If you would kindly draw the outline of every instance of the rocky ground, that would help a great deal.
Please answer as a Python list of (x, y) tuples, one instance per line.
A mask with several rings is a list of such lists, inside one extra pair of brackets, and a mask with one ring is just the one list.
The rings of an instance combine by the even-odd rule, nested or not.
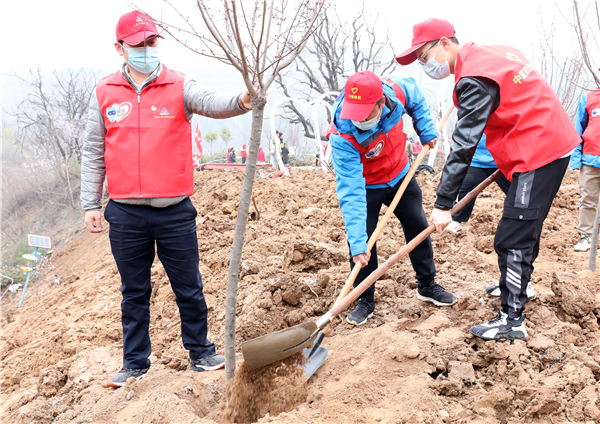
[[(258, 422), (327, 422), (436, 423), (449, 422), (516, 423), (600, 422), (600, 282), (597, 274), (586, 271), (587, 255), (572, 252), (577, 239), (577, 174), (569, 171), (545, 224), (533, 282), (538, 297), (527, 305), (528, 342), (485, 342), (472, 337), (467, 328), (490, 318), (500, 302), (485, 295), (484, 288), (499, 278), (493, 246), (494, 231), (502, 209), (503, 193), (494, 185), (479, 197), (472, 219), (460, 233), (432, 236), (439, 282), (461, 299), (451, 308), (439, 308), (416, 300), (414, 274), (408, 260), (397, 264), (376, 283), (377, 310), (367, 325), (356, 328), (339, 319), (324, 344), (330, 355), (287, 411), (278, 415), (267, 413)], [(105, 232), (99, 235), (83, 234), (53, 258), (55, 268), (41, 285), (39, 295), (29, 290), (23, 308), (16, 308), (20, 293), (2, 300), (1, 377), (2, 422), (21, 423), (105, 423), (222, 422), (219, 405), (226, 401), (224, 372), (198, 373), (189, 372), (189, 360), (181, 342), (179, 315), (168, 280), (159, 261), (154, 264), (150, 335), (153, 343), (152, 368), (144, 379), (126, 388), (108, 389), (102, 383), (121, 368), (120, 281)], [(292, 178), (257, 179), (254, 194), (257, 206), (248, 224), (239, 291), (237, 334), (239, 342), (319, 317), (329, 309), (349, 273), (348, 248), (332, 175), (306, 170), (292, 170)], [(226, 172), (206, 171), (196, 173), (196, 207), (202, 272), (209, 311), (209, 336), (222, 353), (226, 274), (242, 177), (239, 171)], [(378, 242), (380, 264), (405, 244), (401, 227), (394, 217)], [(430, 174), (419, 176), (427, 215), (432, 209), (436, 185)]]

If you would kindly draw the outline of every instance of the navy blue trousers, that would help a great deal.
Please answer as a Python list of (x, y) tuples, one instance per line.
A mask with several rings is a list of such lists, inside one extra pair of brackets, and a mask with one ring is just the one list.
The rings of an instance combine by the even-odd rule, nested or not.
[(202, 279), (198, 268), (199, 258), (195, 219), (198, 214), (189, 198), (175, 205), (165, 208), (122, 204), (110, 200), (105, 211), (105, 218), (110, 224), (109, 235), (112, 251), (121, 277), (123, 342), (123, 367), (133, 369), (142, 369), (150, 366), (149, 356), (151, 352), (151, 344), (149, 336), (151, 284), (151, 268), (156, 252), (165, 269), (176, 297), (181, 319), (181, 333), (184, 346), (189, 352), (191, 359), (198, 359), (215, 353), (215, 345), (207, 340), (207, 307), (203, 293)]

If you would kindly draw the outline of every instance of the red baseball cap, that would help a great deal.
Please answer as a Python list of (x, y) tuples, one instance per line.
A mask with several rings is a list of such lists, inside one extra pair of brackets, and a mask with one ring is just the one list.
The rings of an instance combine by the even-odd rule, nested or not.
[(353, 75), (346, 81), (344, 101), (340, 115), (340, 119), (349, 119), (357, 121), (362, 121), (366, 119), (373, 109), (376, 103), (383, 98), (383, 86), (380, 78), (373, 71), (362, 71)]
[(121, 41), (121, 40), (131, 45), (135, 45), (139, 44), (149, 37), (156, 36), (163, 38), (158, 32), (153, 19), (143, 11), (135, 10), (121, 16), (116, 26), (116, 34), (117, 42)]
[(396, 61), (400, 64), (404, 66), (414, 62), (417, 58), (415, 51), (420, 48), (428, 42), (441, 39), (442, 37), (449, 38), (455, 37), (455, 31), (453, 26), (448, 20), (432, 18), (431, 19), (418, 23), (413, 26), (413, 34), (411, 47), (396, 57)]

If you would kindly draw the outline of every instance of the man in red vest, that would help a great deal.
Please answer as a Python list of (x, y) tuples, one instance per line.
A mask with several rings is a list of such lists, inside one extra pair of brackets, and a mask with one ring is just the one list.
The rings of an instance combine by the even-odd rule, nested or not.
[(246, 163), (247, 155), (247, 151), (245, 143), (242, 147), (241, 152), (242, 164), (244, 164)]
[(584, 93), (579, 103), (575, 126), (581, 137), (582, 141), (573, 154), (570, 161), (571, 169), (580, 169), (579, 181), (581, 198), (578, 229), (580, 233), (580, 239), (573, 249), (577, 252), (585, 252), (589, 250), (591, 245), (591, 239), (600, 193), (600, 89)]
[[(389, 206), (410, 168), (409, 160), (405, 151), (406, 135), (403, 131), (403, 116), (406, 112), (410, 116), (422, 143), (434, 146), (439, 134), (432, 122), (428, 106), (420, 89), (413, 78), (380, 77), (369, 70), (354, 74), (348, 80), (332, 108), (333, 120), (329, 130), (330, 143), (333, 149), (333, 163), (336, 173), (336, 189), (342, 212), (350, 249), (350, 266), (360, 262), (362, 268), (355, 281), (355, 286), (359, 284), (378, 266), (376, 244), (371, 251), (367, 251), (368, 239), (376, 228), (382, 204)], [(410, 259), (418, 281), (417, 298), (441, 306), (453, 305), (458, 299), (435, 282), (435, 269), (431, 241), (429, 237), (410, 253)], [(422, 194), (416, 179), (412, 178), (394, 212), (402, 225), (407, 243), (429, 226), (422, 207)], [(375, 286), (373, 285), (359, 297), (355, 310), (348, 315), (347, 322), (356, 325), (362, 325), (372, 316), (375, 308)]]
[(193, 177), (191, 120), (194, 113), (214, 118), (226, 118), (240, 115), (251, 108), (249, 93), (230, 95), (220, 95), (199, 87), (194, 80), (163, 65), (160, 58), (159, 34), (151, 17), (138, 10), (122, 15), (116, 27), (116, 52), (125, 59), (120, 70), (100, 81), (91, 100), (86, 137), (83, 148), (81, 195), (82, 207), (85, 211), (85, 224), (91, 233), (103, 232), (100, 215), (103, 186), (106, 177), (110, 199), (105, 210), (105, 218), (111, 224), (109, 236), (112, 250), (122, 281), (123, 368), (106, 383), (110, 387), (124, 387), (128, 378), (142, 379), (149, 370), (151, 348), (149, 335), (151, 286), (151, 272), (156, 250), (170, 280), (181, 318), (181, 333), (184, 346), (189, 351), (192, 371), (212, 370), (224, 367), (224, 358), (216, 354), (214, 344), (207, 339), (207, 308), (202, 289), (195, 218), (197, 213), (189, 197), (194, 193)]
[(499, 283), (503, 309), (487, 323), (471, 327), (471, 333), (486, 340), (513, 339), (527, 339), (523, 313), (527, 299), (527, 288), (538, 252), (542, 227), (569, 163), (569, 157), (579, 142), (579, 137), (553, 90), (520, 51), (508, 46), (479, 46), (470, 42), (461, 47), (456, 38), (454, 28), (447, 20), (431, 19), (413, 26), (412, 46), (396, 58), (402, 66), (418, 60), (429, 77), (440, 79), (455, 74), (454, 102), (457, 108), (458, 120), (453, 136), (454, 142), (437, 190), (437, 198), (431, 218), (440, 234), (452, 220), (450, 210), (456, 198), (478, 143), (485, 131), (487, 138), (487, 147), (500, 170), (511, 183), (504, 205), (503, 215), (498, 225), (494, 244), (501, 274)]

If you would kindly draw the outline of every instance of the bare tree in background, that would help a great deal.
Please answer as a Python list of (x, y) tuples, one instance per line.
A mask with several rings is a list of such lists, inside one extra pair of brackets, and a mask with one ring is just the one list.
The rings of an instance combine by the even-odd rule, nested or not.
[[(252, 118), (249, 152), (244, 175), (228, 273), (226, 302), (225, 337), (226, 377), (228, 381), (233, 378), (235, 370), (235, 329), (238, 279), (243, 245), (262, 131), (264, 110), (267, 100), (265, 94), (279, 73), (297, 58), (317, 26), (317, 19), (323, 7), (323, 2), (316, 0), (257, 0), (239, 3), (235, 0), (197, 0), (197, 6), (202, 19), (208, 30), (209, 35), (202, 35), (188, 16), (167, 0), (182, 22), (179, 26), (169, 22), (156, 22), (191, 51), (213, 58), (236, 68), (241, 74), (246, 87), (251, 94)], [(244, 3), (253, 5), (250, 9), (244, 9)]]
[[(545, 23), (540, 12), (539, 15), (541, 39), (541, 72), (553, 87), (571, 118), (575, 113), (581, 92), (585, 90), (597, 89), (600, 85), (600, 7), (597, 0), (571, 0), (570, 11), (560, 7), (558, 3), (554, 4), (553, 15), (549, 24)], [(557, 44), (570, 39), (575, 46), (565, 53), (561, 52)], [(567, 35), (561, 30), (566, 24), (568, 30)]]
[[(320, 25), (311, 38), (305, 50), (295, 63), (295, 69), (288, 70), (285, 75), (279, 74), (276, 81), (286, 96), (299, 98), (308, 101), (330, 91), (341, 91), (347, 78), (358, 71), (369, 70), (382, 74), (391, 71), (396, 64), (388, 30), (380, 21), (378, 15), (372, 18), (366, 17), (364, 5), (351, 21), (342, 21), (335, 6), (327, 5), (320, 17)], [(304, 116), (297, 106), (290, 102), (284, 106), (286, 119), (292, 124), (301, 124), (305, 136), (314, 139), (314, 130), (312, 120)], [(330, 96), (325, 100), (332, 104), (336, 98)]]
[(8, 113), (16, 117), (18, 129), (16, 141), (22, 148), (26, 146), (34, 153), (30, 166), (48, 169), (53, 167), (68, 189), (71, 206), (76, 207), (71, 179), (77, 174), (82, 157), (82, 149), (89, 102), (98, 78), (98, 73), (83, 68), (78, 70), (53, 71), (45, 76), (38, 67), (37, 71), (30, 70), (26, 78), (15, 74), (11, 76), (25, 84), (25, 98), (17, 107), (15, 111)]

